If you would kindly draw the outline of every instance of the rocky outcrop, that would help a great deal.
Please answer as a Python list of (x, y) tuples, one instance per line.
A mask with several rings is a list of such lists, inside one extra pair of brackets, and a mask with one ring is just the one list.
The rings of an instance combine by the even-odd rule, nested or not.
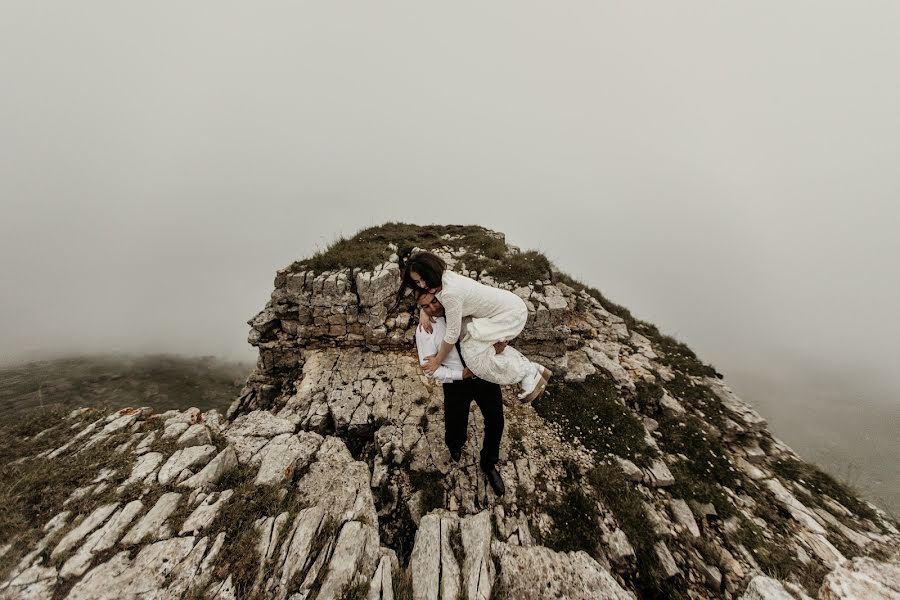
[(896, 558), (878, 564), (860, 555), (881, 555), (900, 542), (895, 522), (809, 469), (789, 448), (766, 431), (764, 419), (684, 347), (553, 270), (533, 271), (526, 282), (496, 266), (523, 262), (496, 232), (481, 233), (494, 249), (489, 257), (447, 233), (435, 247), (455, 269), (518, 294), (529, 308), (528, 325), (515, 346), (555, 372), (554, 384), (536, 405), (523, 405), (505, 390), (505, 428), (499, 467), (507, 492), (497, 498), (477, 467), (484, 423), (478, 410), (471, 411), (468, 443), (458, 464), (451, 461), (444, 442), (442, 392), (419, 369), (412, 345), (415, 323), (412, 311), (390, 312), (404, 251), (392, 245), (373, 269), (344, 268), (322, 271), (300, 262), (278, 272), (270, 301), (250, 322), (249, 342), (259, 349), (258, 365), (226, 413), (189, 409), (156, 415), (148, 408), (128, 408), (106, 415), (81, 409), (41, 434), (48, 446), (25, 460), (48, 469), (64, 458), (96, 455), (97, 461), (37, 535), (21, 536), (0, 549), (16, 563), (1, 577), (0, 598), (309, 598), (629, 598), (651, 596), (778, 598), (806, 593), (826, 599), (897, 594)]

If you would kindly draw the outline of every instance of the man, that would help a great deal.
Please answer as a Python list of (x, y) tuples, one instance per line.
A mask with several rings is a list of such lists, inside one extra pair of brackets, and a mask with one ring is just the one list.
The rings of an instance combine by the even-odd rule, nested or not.
[[(475, 377), (465, 366), (457, 349), (454, 347), (431, 377), (443, 384), (444, 404), (445, 438), (452, 460), (458, 463), (467, 437), (467, 426), (471, 401), (475, 401), (483, 415), (485, 432), (480, 457), (480, 466), (493, 490), (499, 497), (505, 493), (505, 486), (496, 466), (504, 424), (501, 386)], [(443, 306), (434, 294), (423, 289), (417, 296), (417, 305), (432, 320), (430, 333), (420, 325), (416, 332), (416, 342), (420, 364), (426, 363), (429, 357), (436, 355), (446, 331)]]

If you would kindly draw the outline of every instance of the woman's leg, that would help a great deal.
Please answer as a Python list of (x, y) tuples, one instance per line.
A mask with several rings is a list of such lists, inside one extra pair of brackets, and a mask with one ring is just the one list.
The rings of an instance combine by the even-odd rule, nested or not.
[(533, 363), (513, 347), (507, 346), (502, 354), (497, 354), (491, 342), (482, 342), (468, 338), (461, 342), (462, 357), (467, 366), (477, 377), (496, 384), (505, 385), (517, 384), (527, 377), (533, 377), (536, 369)]

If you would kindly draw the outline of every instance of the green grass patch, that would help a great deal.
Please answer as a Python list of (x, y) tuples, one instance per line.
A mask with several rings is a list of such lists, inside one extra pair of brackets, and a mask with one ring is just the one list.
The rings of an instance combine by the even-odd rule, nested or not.
[(683, 587), (675, 581), (667, 580), (662, 571), (654, 546), (661, 538), (650, 525), (651, 520), (646, 511), (643, 497), (636, 487), (626, 479), (618, 465), (598, 461), (592, 469), (587, 473), (586, 480), (605, 506), (610, 510), (634, 549), (637, 567), (632, 583), (641, 598), (685, 598)]
[(549, 260), (539, 252), (533, 250), (505, 256), (499, 264), (488, 269), (488, 274), (498, 281), (507, 281), (523, 285), (538, 281), (542, 281), (549, 278), (551, 274), (551, 265)]
[[(287, 510), (292, 520), (301, 508), (297, 500), (298, 495), (289, 492), (283, 499), (279, 499), (277, 486), (258, 486), (253, 484), (258, 469), (247, 465), (242, 465), (223, 476), (217, 484), (219, 490), (232, 489), (235, 493), (222, 508), (212, 524), (208, 527), (208, 531), (225, 532), (225, 540), (214, 567), (215, 576), (223, 579), (228, 575), (232, 576), (236, 594), (239, 598), (254, 598), (251, 594), (252, 586), (259, 564), (258, 548), (259, 534), (254, 525), (255, 521), (262, 517), (275, 517)], [(285, 526), (285, 532), (290, 525), (290, 520)]]
[[(363, 229), (350, 237), (340, 237), (323, 250), (317, 252), (309, 259), (298, 261), (291, 265), (291, 271), (309, 270), (319, 272), (357, 268), (370, 270), (387, 260), (394, 251), (400, 256), (408, 255), (414, 248), (432, 250), (446, 245), (452, 248), (463, 247), (489, 258), (500, 259), (506, 254), (506, 244), (485, 228), (478, 226), (446, 225), (433, 225), (423, 226), (404, 223), (390, 222), (383, 225)], [(390, 243), (398, 247), (396, 251), (389, 248)]]
[(880, 519), (875, 511), (864, 502), (859, 499), (857, 493), (850, 487), (838, 481), (833, 477), (811, 464), (790, 458), (777, 460), (771, 467), (779, 475), (787, 480), (798, 481), (813, 493), (807, 497), (814, 505), (827, 510), (827, 505), (816, 493), (827, 495), (838, 502), (850, 511), (859, 517), (870, 520), (877, 526), (881, 527)]
[[(44, 451), (57, 448), (68, 442), (79, 429), (72, 429), (71, 425), (78, 423), (81, 429), (101, 415), (93, 410), (75, 420), (66, 419), (67, 410), (57, 407), (25, 412), (18, 423), (0, 429), (0, 507), (0, 539), (12, 542), (14, 546), (0, 560), (0, 579), (26, 553), (32, 549), (43, 535), (42, 527), (52, 518), (63, 510), (73, 511), (69, 523), (79, 514), (87, 514), (95, 508), (112, 500), (115, 487), (129, 474), (133, 456), (116, 453), (114, 448), (130, 437), (130, 432), (120, 433), (75, 455), (67, 453), (53, 459), (34, 456)], [(62, 506), (74, 490), (91, 483), (103, 469), (111, 469), (115, 471), (105, 492), (95, 496), (91, 494)], [(47, 433), (36, 435), (48, 429)]]
[(440, 473), (432, 472), (423, 473), (421, 472), (409, 472), (410, 482), (416, 490), (422, 492), (421, 501), (421, 508), (423, 516), (438, 508), (445, 508), (444, 478)]
[(798, 571), (802, 565), (791, 549), (793, 545), (786, 540), (782, 540), (778, 534), (772, 539), (767, 538), (763, 531), (754, 523), (743, 517), (740, 517), (740, 526), (734, 537), (735, 541), (749, 550), (762, 570), (771, 577), (778, 579), (788, 579), (790, 575)]
[(722, 427), (726, 418), (730, 418), (729, 413), (720, 400), (708, 386), (694, 382), (687, 376), (680, 372), (676, 371), (673, 381), (662, 381), (661, 385), (675, 398), (681, 402), (687, 407), (698, 410), (704, 414), (707, 420), (718, 427)]
[(567, 439), (571, 441), (576, 439), (600, 457), (612, 454), (631, 460), (640, 466), (649, 466), (657, 452), (645, 444), (643, 424), (627, 407), (618, 402), (618, 393), (612, 381), (599, 374), (593, 374), (583, 382), (559, 383), (551, 384), (540, 398), (533, 403), (533, 407), (541, 417), (558, 425)]
[(708, 434), (703, 425), (703, 421), (692, 415), (686, 415), (684, 419), (662, 416), (659, 420), (661, 436), (660, 443), (669, 454), (683, 454), (688, 459), (672, 464), (671, 468), (676, 481), (672, 489), (673, 494), (687, 500), (695, 500), (702, 503), (711, 502), (722, 519), (734, 514), (733, 504), (720, 486), (733, 487), (739, 480), (739, 476), (725, 454), (724, 448), (720, 442)]
[(543, 540), (544, 545), (558, 552), (565, 552), (582, 550), (595, 557), (603, 538), (598, 522), (599, 516), (596, 500), (587, 495), (579, 483), (580, 477), (578, 467), (568, 460), (564, 466), (566, 473), (561, 482), (563, 489), (562, 497), (556, 502), (545, 507), (545, 511), (554, 521), (554, 529)]

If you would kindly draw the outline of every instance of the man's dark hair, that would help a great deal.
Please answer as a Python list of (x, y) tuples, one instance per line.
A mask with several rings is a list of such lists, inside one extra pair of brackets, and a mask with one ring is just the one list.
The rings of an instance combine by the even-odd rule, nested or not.
[(447, 267), (445, 261), (431, 252), (421, 251), (413, 254), (407, 259), (404, 267), (400, 286), (397, 292), (392, 312), (398, 309), (408, 289), (416, 290), (420, 289), (411, 278), (411, 272), (416, 272), (429, 288), (435, 288), (441, 286), (442, 276)]

